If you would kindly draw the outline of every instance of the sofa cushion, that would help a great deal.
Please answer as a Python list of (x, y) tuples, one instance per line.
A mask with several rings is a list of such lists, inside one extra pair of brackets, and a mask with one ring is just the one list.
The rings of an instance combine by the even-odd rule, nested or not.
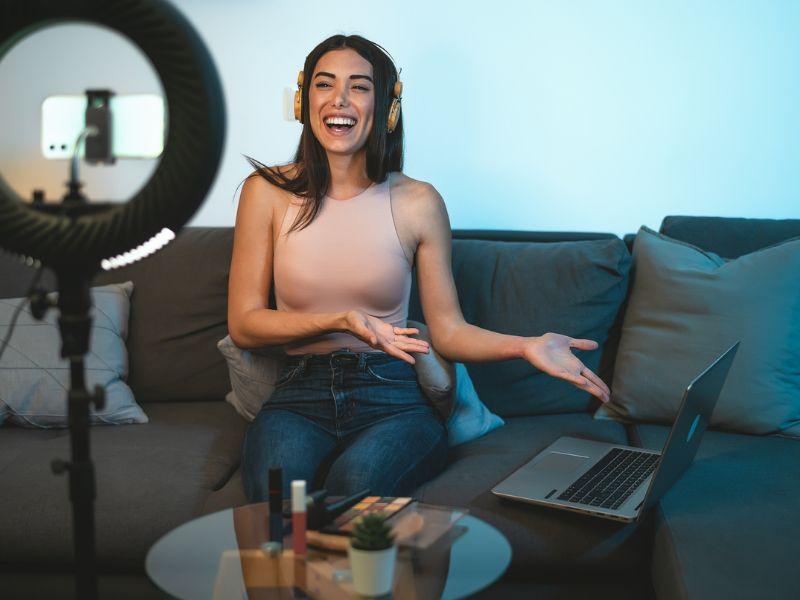
[[(452, 266), (462, 312), (468, 323), (500, 333), (524, 336), (538, 336), (550, 331), (571, 336), (596, 340), (601, 347), (593, 351), (574, 351), (588, 367), (596, 372), (607, 336), (626, 293), (630, 256), (622, 240), (615, 237), (610, 239), (547, 243), (490, 241), (458, 239), (453, 241)], [(497, 363), (469, 363), (467, 367), (478, 394), (492, 411), (503, 417), (585, 411), (595, 405), (593, 397), (569, 383), (541, 372), (521, 358)], [(413, 284), (409, 318), (422, 321), (422, 315), (416, 315), (415, 296), (416, 288)]]
[[(95, 465), (97, 494), (95, 509), (98, 565), (105, 568), (139, 568), (151, 544), (168, 531), (200, 514), (212, 490), (223, 487), (238, 466), (246, 422), (225, 402), (150, 403), (144, 407), (151, 421), (144, 425), (91, 429), (91, 455)], [(35, 565), (40, 569), (63, 567), (73, 562), (71, 505), (68, 499), (68, 477), (54, 475), (49, 468), (53, 458), (68, 459), (70, 455), (68, 430), (33, 430), (5, 426), (0, 437), (0, 477), (3, 492), (0, 496), (0, 564), (23, 566)]]
[(760, 434), (780, 431), (800, 436), (800, 372), (795, 361), (800, 354), (800, 292), (800, 236), (728, 261), (685, 242), (672, 239), (643, 226), (635, 242), (633, 289), (625, 317), (614, 376), (612, 401), (598, 409), (596, 417), (671, 424), (679, 407), (684, 389), (712, 360), (738, 340), (741, 344), (711, 418), (711, 425), (738, 432)]
[[(800, 588), (800, 574), (796, 567), (796, 552), (800, 538), (800, 521), (798, 517), (800, 441), (779, 435), (757, 436), (709, 430), (705, 433), (693, 464), (663, 497), (655, 510), (655, 537), (652, 568), (654, 586), (660, 598), (786, 598), (795, 596)], [(670, 428), (657, 425), (635, 425), (634, 432), (643, 448), (662, 449)]]
[(792, 237), (800, 236), (800, 219), (766, 219), (719, 217), (677, 216), (667, 216), (662, 222), (659, 232), (672, 238), (684, 241), (729, 259), (733, 259)]
[(561, 436), (570, 436), (626, 444), (628, 440), (624, 426), (610, 421), (594, 421), (589, 414), (569, 414), (506, 418), (506, 425), (477, 440), (451, 449), (448, 467), (440, 476), (420, 487), (414, 495), (427, 502), (467, 507), (470, 513), (494, 525), (508, 538), (513, 550), (510, 571), (516, 576), (530, 576), (532, 568), (538, 571), (537, 576), (550, 577), (558, 573), (562, 575), (581, 571), (643, 569), (648, 555), (647, 525), (631, 525), (569, 512), (499, 498), (491, 493), (491, 488)]
[[(17, 316), (14, 329), (8, 344), (0, 356), (0, 425), (7, 410), (8, 421), (21, 426), (46, 428), (68, 426), (68, 410), (67, 391), (70, 387), (70, 362), (61, 356), (62, 341), (58, 310), (49, 310), (40, 321), (33, 316), (28, 305)], [(130, 305), (133, 283), (129, 282), (91, 288), (91, 294), (89, 351), (85, 358), (85, 388), (93, 392), (96, 385), (103, 388), (105, 405), (101, 410), (90, 406), (90, 422), (96, 424), (116, 424), (147, 423), (147, 417), (135, 400), (129, 386), (125, 383), (128, 373), (128, 356), (125, 342), (128, 335)], [(5, 339), (14, 315), (25, 299), (0, 299), (0, 339)], [(51, 300), (55, 301), (58, 295), (52, 295)]]
[(158, 252), (129, 266), (98, 274), (94, 285), (130, 280), (134, 281), (135, 289), (132, 299), (130, 331), (128, 346), (130, 358), (130, 373), (128, 381), (138, 402), (222, 400), (230, 388), (225, 361), (216, 348), (216, 342), (227, 335), (227, 283), (231, 256), (233, 229), (198, 227), (183, 229), (172, 242)]

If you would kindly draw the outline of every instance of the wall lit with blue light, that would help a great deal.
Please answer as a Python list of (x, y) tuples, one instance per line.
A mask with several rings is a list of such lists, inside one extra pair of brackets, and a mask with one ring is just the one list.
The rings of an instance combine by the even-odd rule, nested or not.
[[(301, 125), (283, 120), (283, 100), (312, 46), (333, 33), (359, 33), (385, 46), (402, 69), (404, 125), (406, 132), (406, 174), (433, 184), (445, 199), (453, 228), (635, 232), (642, 223), (656, 229), (666, 214), (685, 214), (800, 219), (800, 1), (617, 1), (473, 3), (412, 0), (402, 2), (245, 1), (183, 0), (176, 2), (203, 35), (220, 69), (227, 97), (229, 122), (224, 161), (209, 198), (190, 225), (233, 225), (236, 207), (234, 189), (250, 171), (242, 153), (270, 164), (291, 160)], [(72, 25), (32, 46), (2, 61), (0, 80), (4, 93), (30, 94), (30, 105), (53, 93), (79, 92), (97, 80), (80, 60), (81, 44), (65, 44), (63, 38), (72, 26), (86, 45), (93, 39), (86, 26)], [(0, 155), (3, 176), (25, 192), (37, 180), (58, 190), (65, 175), (45, 169), (35, 147), (29, 154), (18, 122), (2, 123), (10, 141)], [(120, 164), (113, 176), (87, 171), (87, 190), (95, 197), (129, 195), (151, 170)], [(58, 61), (73, 65), (70, 78), (57, 89), (48, 89), (48, 78), (25, 76), (26, 52), (50, 58), (50, 68), (58, 71)], [(112, 68), (118, 78), (134, 72), (125, 84), (125, 93), (158, 91), (157, 80), (125, 65), (142, 58), (128, 52)], [(11, 159), (18, 175), (8, 172)]]

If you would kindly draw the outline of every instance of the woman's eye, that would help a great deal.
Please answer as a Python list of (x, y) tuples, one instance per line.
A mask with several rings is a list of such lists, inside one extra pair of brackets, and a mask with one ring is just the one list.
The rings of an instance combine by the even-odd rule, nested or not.
[[(352, 86), (355, 88), (353, 89), (357, 89), (365, 91), (369, 91), (369, 88), (361, 85)], [(320, 82), (316, 84), (317, 89), (318, 88), (322, 88), (324, 86), (330, 87), (330, 84), (329, 84), (325, 82)]]

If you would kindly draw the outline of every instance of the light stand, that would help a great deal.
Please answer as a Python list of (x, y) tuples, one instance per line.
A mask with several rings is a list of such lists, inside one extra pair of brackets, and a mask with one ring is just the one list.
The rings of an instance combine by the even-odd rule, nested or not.
[[(94, 523), (95, 480), (89, 440), (89, 404), (102, 408), (104, 400), (102, 387), (91, 393), (85, 389), (84, 356), (89, 348), (91, 298), (89, 284), (107, 258), (117, 256), (142, 244), (166, 227), (177, 232), (199, 208), (216, 175), (224, 141), (225, 125), (224, 101), (218, 74), (203, 41), (182, 14), (164, 0), (6, 0), (0, 4), (0, 58), (25, 36), (59, 21), (86, 21), (103, 25), (128, 37), (151, 61), (160, 78), (168, 106), (168, 133), (160, 165), (145, 186), (127, 204), (89, 203), (82, 194), (76, 177), (70, 178), (70, 187), (61, 204), (26, 203), (0, 178), (0, 247), (51, 267), (56, 275), (58, 290), (59, 326), (62, 338), (61, 356), (70, 361), (69, 424), (72, 451), (70, 461), (56, 460), (51, 464), (55, 473), (69, 472), (76, 561), (76, 594), (81, 600), (97, 598)], [(43, 314), (49, 304), (39, 293), (31, 310)]]

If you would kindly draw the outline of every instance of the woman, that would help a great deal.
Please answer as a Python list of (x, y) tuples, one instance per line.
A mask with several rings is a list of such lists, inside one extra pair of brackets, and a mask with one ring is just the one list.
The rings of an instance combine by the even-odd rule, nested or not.
[[(451, 270), (451, 232), (444, 202), (432, 185), (404, 176), (402, 115), (393, 124), (388, 114), (396, 94), (397, 70), (382, 48), (360, 36), (335, 35), (319, 44), (305, 59), (300, 120), (305, 124), (293, 164), (269, 168), (249, 159), (257, 170), (246, 179), (237, 213), (229, 288), (228, 325), (232, 340), (242, 348), (281, 346), (288, 358), (273, 393), (247, 430), (243, 448), (243, 472), (246, 495), (252, 503), (267, 498), (267, 473), (270, 466), (283, 468), (285, 493), (290, 479), (306, 479), (310, 489), (325, 487), (332, 495), (349, 494), (368, 488), (375, 495), (406, 495), (445, 468), (447, 453), (446, 430), (437, 412), (429, 405), (416, 380), (414, 354), (430, 352), (427, 342), (413, 337), (419, 330), (406, 327), (412, 265), (416, 265), (421, 305), (436, 351), (451, 361), (482, 362), (522, 358), (544, 372), (566, 380), (607, 402), (610, 389), (569, 350), (596, 350), (597, 342), (551, 333), (538, 337), (505, 336), (466, 323), (461, 313)], [(277, 310), (267, 309), (273, 271)]]

